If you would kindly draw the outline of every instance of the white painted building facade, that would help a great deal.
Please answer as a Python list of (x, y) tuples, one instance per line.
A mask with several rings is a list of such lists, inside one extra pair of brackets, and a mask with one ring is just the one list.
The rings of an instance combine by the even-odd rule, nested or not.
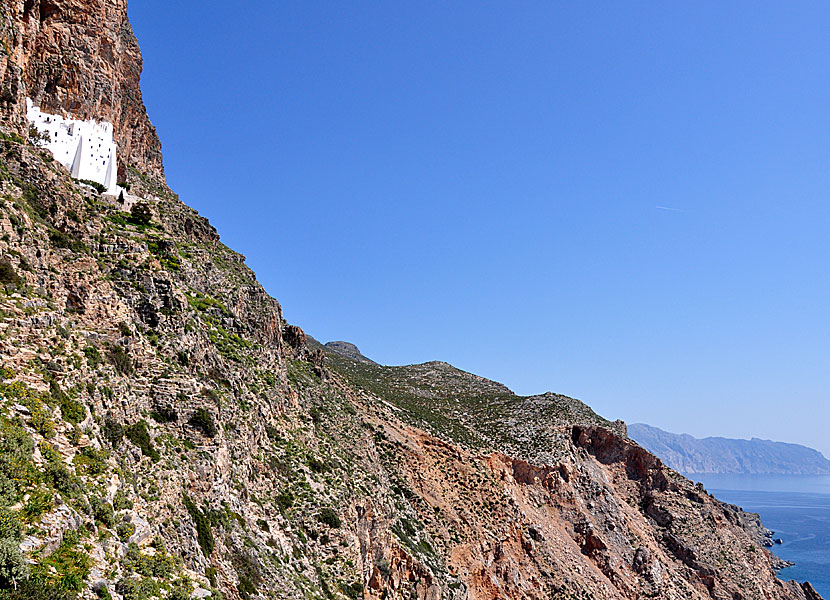
[(73, 178), (90, 180), (104, 185), (109, 193), (118, 194), (117, 179), (116, 145), (113, 139), (113, 125), (108, 122), (74, 120), (43, 112), (27, 98), (27, 119), (39, 132), (48, 134), (48, 139), (43, 145), (52, 152), (56, 160), (65, 166), (70, 172)]

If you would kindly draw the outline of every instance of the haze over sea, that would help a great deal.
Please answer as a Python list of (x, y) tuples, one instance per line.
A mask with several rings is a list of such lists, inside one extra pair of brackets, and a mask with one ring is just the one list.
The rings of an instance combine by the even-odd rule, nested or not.
[(830, 598), (830, 476), (693, 475), (692, 479), (702, 481), (708, 491), (723, 501), (738, 505), (747, 511), (760, 513), (764, 525), (775, 532), (775, 536), (784, 542), (773, 547), (773, 551), (783, 559), (796, 563), (794, 567), (781, 570), (779, 577), (785, 580), (809, 581), (824, 598)]

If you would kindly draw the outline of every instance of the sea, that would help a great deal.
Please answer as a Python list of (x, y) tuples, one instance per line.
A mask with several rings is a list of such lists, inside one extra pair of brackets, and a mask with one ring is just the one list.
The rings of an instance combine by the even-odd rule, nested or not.
[(784, 580), (809, 581), (824, 598), (830, 600), (830, 476), (766, 476), (744, 475), (705, 475), (697, 474), (689, 477), (695, 481), (702, 481), (707, 490), (720, 500), (740, 506), (746, 511), (759, 513), (765, 526), (774, 532), (774, 537), (782, 540), (782, 544), (775, 544), (771, 550), (783, 559), (794, 562), (795, 566), (780, 570), (779, 577)]

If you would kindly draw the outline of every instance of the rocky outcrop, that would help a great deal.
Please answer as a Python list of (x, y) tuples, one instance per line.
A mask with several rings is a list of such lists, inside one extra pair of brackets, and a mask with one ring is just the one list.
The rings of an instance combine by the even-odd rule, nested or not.
[(325, 347), (330, 350), (353, 360), (365, 363), (378, 364), (362, 355), (357, 346), (349, 342), (343, 341), (330, 341), (325, 344)]
[(29, 133), (25, 117), (25, 98), (29, 97), (45, 111), (83, 120), (94, 119), (113, 123), (115, 139), (118, 145), (119, 181), (141, 178), (131, 168), (159, 183), (164, 181), (160, 140), (145, 110), (139, 85), (143, 59), (128, 19), (126, 0), (11, 0), (0, 5), (0, 35), (3, 41), (0, 56), (0, 115), (24, 137)]

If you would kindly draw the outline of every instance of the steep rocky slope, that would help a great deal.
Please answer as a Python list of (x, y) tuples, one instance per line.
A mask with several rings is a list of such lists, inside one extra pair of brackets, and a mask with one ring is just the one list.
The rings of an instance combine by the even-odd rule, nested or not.
[(644, 447), (658, 456), (671, 467), (685, 474), (725, 473), (803, 475), (830, 474), (830, 462), (817, 450), (801, 445), (754, 438), (750, 440), (713, 437), (699, 439), (686, 434), (676, 434), (643, 424), (630, 425), (630, 436)]
[(389, 368), (328, 351), (284, 320), (278, 303), (266, 294), (240, 256), (223, 245), (213, 227), (166, 188), (159, 168), (141, 150), (124, 153), (132, 193), (121, 202), (70, 178), (48, 153), (21, 137), (21, 98), (38, 92), (46, 106), (82, 107), (101, 119), (113, 116), (90, 87), (78, 86), (70, 96), (27, 77), (40, 46), (24, 44), (34, 11), (56, 31), (103, 9), (100, 32), (90, 26), (84, 56), (57, 57), (81, 68), (79, 82), (99, 77), (94, 55), (110, 36), (112, 22), (128, 32), (123, 3), (52, 1), (3, 4), (3, 20), (24, 40), (8, 44), (4, 73), (27, 70), (8, 99), (0, 148), (0, 598), (257, 598), (549, 599), (554, 598), (817, 598), (811, 587), (777, 580), (757, 517), (718, 502), (625, 437), (624, 424), (604, 420), (579, 401), (554, 394), (520, 398), (501, 385), (439, 363)]

